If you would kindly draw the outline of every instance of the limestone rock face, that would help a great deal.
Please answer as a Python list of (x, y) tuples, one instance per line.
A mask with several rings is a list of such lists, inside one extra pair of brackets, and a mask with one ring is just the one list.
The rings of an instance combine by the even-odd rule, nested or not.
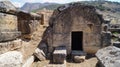
[(100, 66), (105, 67), (119, 67), (120, 65), (120, 49), (116, 47), (112, 46), (111, 46), (104, 48), (97, 51), (96, 55), (100, 63)]
[(22, 63), (22, 58), (23, 60), (22, 55), (20, 52), (16, 51), (11, 51), (0, 55), (0, 67), (21, 67)]

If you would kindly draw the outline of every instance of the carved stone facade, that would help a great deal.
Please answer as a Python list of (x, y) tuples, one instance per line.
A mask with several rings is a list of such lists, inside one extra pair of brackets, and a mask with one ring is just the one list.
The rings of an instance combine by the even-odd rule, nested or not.
[(67, 49), (67, 53), (70, 54), (72, 50), (80, 50), (84, 51), (88, 53), (95, 53), (100, 47), (101, 49), (102, 43), (102, 39), (100, 38), (102, 38), (101, 34), (102, 30), (102, 24), (104, 21), (102, 18), (102, 16), (98, 14), (97, 13), (94, 7), (90, 6), (83, 5), (79, 3), (76, 3), (72, 4), (68, 4), (64, 6), (59, 7), (57, 10), (55, 10), (49, 22), (49, 26), (45, 32), (43, 38), (42, 42), (40, 43), (45, 43), (48, 47), (48, 52), (50, 52), (50, 53), (57, 47), (61, 46), (65, 46)]

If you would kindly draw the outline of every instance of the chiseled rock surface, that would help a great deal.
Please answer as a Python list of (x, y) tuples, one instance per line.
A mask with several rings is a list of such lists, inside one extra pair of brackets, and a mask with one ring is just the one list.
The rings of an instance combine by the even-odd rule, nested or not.
[(45, 56), (46, 58), (46, 56), (43, 51), (44, 50), (40, 50), (38, 47), (35, 51), (34, 55), (40, 60), (42, 61), (46, 59)]
[(11, 51), (0, 55), (0, 67), (21, 67), (22, 63), (22, 54), (20, 52), (16, 51)]
[(96, 55), (100, 63), (100, 66), (105, 67), (120, 67), (120, 49), (116, 47), (112, 46), (110, 46), (105, 48), (104, 48), (97, 51)]

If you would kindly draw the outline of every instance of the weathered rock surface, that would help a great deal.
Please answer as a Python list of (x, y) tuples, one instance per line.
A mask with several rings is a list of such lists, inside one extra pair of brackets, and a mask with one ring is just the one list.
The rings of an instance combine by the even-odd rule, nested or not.
[(120, 65), (120, 49), (116, 47), (112, 46), (111, 46), (104, 48), (97, 51), (96, 55), (100, 63), (100, 66), (105, 67), (119, 67)]
[(16, 40), (7, 42), (4, 42), (0, 43), (0, 54), (4, 53), (8, 51), (18, 49), (22, 47), (22, 43), (21, 39)]
[(62, 64), (63, 64), (66, 59), (66, 54), (67, 56), (66, 49), (65, 47), (58, 47), (54, 50), (53, 55), (53, 63)]
[(0, 67), (21, 67), (22, 65), (22, 58), (23, 60), (22, 55), (20, 52), (16, 51), (11, 51), (0, 55)]
[(46, 56), (43, 51), (38, 48), (35, 50), (35, 51), (34, 55), (40, 60), (42, 61), (46, 59)]

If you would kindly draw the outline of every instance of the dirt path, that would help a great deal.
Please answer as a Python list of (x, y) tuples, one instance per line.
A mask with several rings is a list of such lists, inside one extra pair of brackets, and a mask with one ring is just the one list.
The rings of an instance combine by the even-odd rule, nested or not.
[(96, 67), (96, 64), (98, 60), (96, 59), (98, 58), (93, 57), (95, 58), (91, 58), (87, 60), (86, 60), (82, 63), (72, 63), (66, 62), (66, 64), (61, 64), (63, 65), (59, 64), (49, 64), (49, 60), (43, 61), (42, 62), (38, 61), (39, 62), (34, 62), (32, 66), (30, 67)]

